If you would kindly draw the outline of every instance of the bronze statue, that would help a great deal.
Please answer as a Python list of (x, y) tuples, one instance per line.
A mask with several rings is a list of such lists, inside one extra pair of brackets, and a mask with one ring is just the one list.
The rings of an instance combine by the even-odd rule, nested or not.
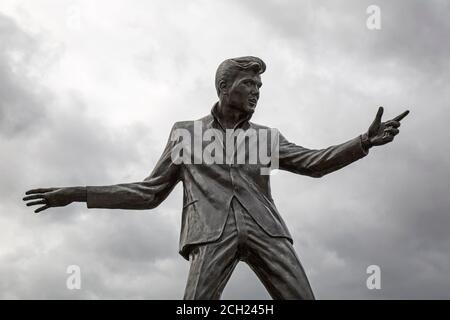
[[(367, 132), (344, 143), (319, 150), (311, 150), (290, 142), (276, 130), (250, 122), (259, 98), (262, 74), (267, 67), (260, 58), (249, 56), (225, 60), (219, 66), (216, 73), (216, 88), (219, 100), (213, 107), (211, 113), (199, 120), (175, 122), (166, 148), (151, 174), (141, 182), (103, 186), (44, 188), (29, 190), (23, 200), (28, 201), (27, 206), (42, 205), (34, 211), (40, 212), (49, 208), (65, 206), (73, 202), (86, 202), (88, 208), (131, 209), (149, 209), (157, 207), (168, 195), (178, 182), (182, 181), (184, 190), (180, 242), (180, 254), (191, 263), (184, 299), (219, 299), (224, 288), (238, 262), (245, 261), (256, 274), (274, 299), (315, 299), (305, 273), (294, 249), (292, 238), (271, 197), (270, 184), (270, 175), (263, 174), (261, 169), (273, 168), (274, 161), (279, 169), (318, 178), (341, 168), (367, 155), (371, 147), (383, 145), (392, 141), (399, 132), (400, 122), (410, 111), (405, 112), (391, 120), (382, 123), (383, 108), (381, 106)], [(253, 149), (247, 145), (242, 149), (238, 138), (224, 139), (222, 135), (237, 132), (247, 135), (248, 141), (261, 145), (267, 144), (262, 134), (269, 132), (276, 132), (270, 138), (271, 162), (252, 162), (234, 160), (238, 150), (245, 150), (242, 156), (249, 158)], [(191, 146), (191, 141), (186, 142), (187, 136), (196, 140), (201, 155), (205, 155), (205, 149), (214, 149), (215, 161), (201, 159), (184, 146)], [(213, 135), (219, 146), (208, 147)], [(207, 140), (202, 132), (212, 130)], [(231, 151), (231, 159), (226, 151), (222, 163), (224, 150)]]

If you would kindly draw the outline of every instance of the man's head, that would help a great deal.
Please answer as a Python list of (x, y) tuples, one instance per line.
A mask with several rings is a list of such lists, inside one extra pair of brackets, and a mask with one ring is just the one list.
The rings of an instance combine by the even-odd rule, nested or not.
[(266, 67), (265, 63), (259, 58), (250, 56), (228, 59), (222, 62), (217, 69), (215, 82), (217, 93), (221, 102), (227, 104), (233, 108), (238, 109), (239, 111), (252, 114), (257, 104), (259, 97), (259, 90), (262, 84), (260, 75), (265, 71)]

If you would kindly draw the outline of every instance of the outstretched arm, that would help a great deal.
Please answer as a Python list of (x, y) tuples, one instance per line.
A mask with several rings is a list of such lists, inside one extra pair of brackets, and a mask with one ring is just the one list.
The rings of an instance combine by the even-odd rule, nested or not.
[(370, 148), (392, 142), (394, 138), (399, 132), (400, 121), (410, 112), (406, 111), (393, 119), (386, 122), (381, 122), (382, 113), (384, 108), (380, 107), (374, 121), (367, 132), (359, 136), (344, 143), (323, 149), (308, 149), (290, 142), (280, 134), (279, 145), (279, 163), (280, 169), (296, 173), (313, 177), (321, 177), (327, 174), (342, 168), (359, 159), (367, 155)]
[(105, 186), (72, 187), (56, 188), (40, 188), (27, 191), (23, 200), (28, 201), (26, 206), (42, 205), (34, 211), (37, 213), (52, 207), (58, 207), (65, 206), (73, 202), (86, 202), (88, 208), (130, 209), (150, 209), (159, 205), (168, 195), (176, 185), (180, 179), (180, 165), (173, 162), (171, 156), (173, 148), (177, 142), (171, 139), (174, 126), (164, 151), (151, 174), (141, 182), (128, 183)]

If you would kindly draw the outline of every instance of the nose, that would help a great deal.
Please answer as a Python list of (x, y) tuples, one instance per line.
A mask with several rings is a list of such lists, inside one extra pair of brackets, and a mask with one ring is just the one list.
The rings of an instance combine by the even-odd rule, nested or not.
[(253, 86), (250, 92), (251, 94), (252, 95), (258, 98), (259, 96), (259, 88), (257, 86)]

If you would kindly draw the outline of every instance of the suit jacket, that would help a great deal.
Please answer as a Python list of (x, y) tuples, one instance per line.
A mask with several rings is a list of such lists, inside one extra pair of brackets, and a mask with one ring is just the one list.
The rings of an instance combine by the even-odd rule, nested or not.
[[(213, 108), (212, 113), (196, 121), (176, 122), (172, 128), (169, 140), (160, 158), (151, 174), (141, 182), (129, 183), (106, 186), (87, 186), (87, 208), (136, 209), (149, 209), (157, 207), (169, 194), (178, 182), (183, 182), (183, 203), (179, 253), (188, 260), (189, 252), (193, 245), (215, 241), (220, 237), (225, 224), (232, 198), (236, 197), (263, 230), (272, 237), (283, 237), (292, 242), (292, 238), (272, 199), (270, 187), (270, 175), (261, 174), (261, 167), (270, 167), (271, 163), (242, 164), (230, 163), (195, 163), (194, 157), (191, 163), (173, 161), (174, 148), (182, 142), (180, 137), (174, 139), (174, 134), (182, 129), (193, 137), (202, 140), (200, 135), (209, 129), (223, 130), (216, 113), (217, 103)], [(367, 155), (368, 151), (363, 148), (360, 136), (341, 144), (318, 150), (308, 149), (290, 142), (277, 130), (271, 130), (277, 134), (278, 167), (283, 170), (312, 177), (319, 177), (339, 169)], [(268, 130), (271, 128), (255, 124), (245, 119), (238, 125), (243, 132)], [(269, 152), (273, 152), (274, 138), (267, 140)], [(224, 151), (227, 147), (225, 141), (220, 141)], [(237, 143), (232, 147), (235, 151), (240, 147)], [(202, 141), (203, 148), (207, 145), (207, 141)], [(250, 144), (249, 139), (244, 143)]]

